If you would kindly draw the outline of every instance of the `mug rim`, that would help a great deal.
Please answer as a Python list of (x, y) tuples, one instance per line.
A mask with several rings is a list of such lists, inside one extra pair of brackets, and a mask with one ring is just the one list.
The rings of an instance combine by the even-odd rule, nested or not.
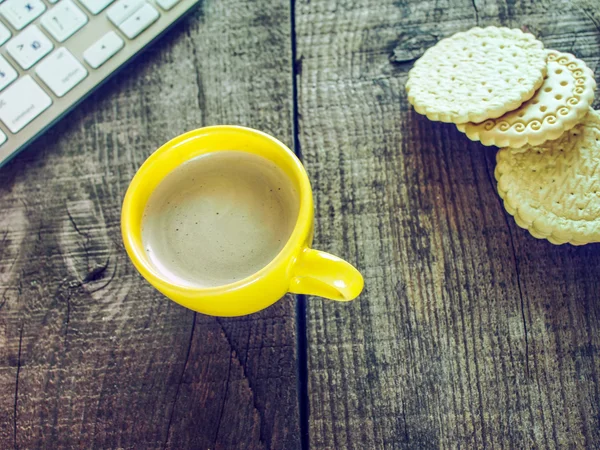
[[(216, 295), (245, 287), (259, 280), (279, 266), (286, 263), (294, 254), (299, 252), (311, 229), (313, 205), (312, 191), (307, 173), (300, 160), (289, 147), (271, 135), (252, 128), (233, 125), (214, 125), (191, 130), (168, 141), (152, 153), (137, 170), (128, 187), (122, 204), (121, 219), (121, 232), (127, 254), (140, 274), (155, 287), (194, 294)], [(195, 139), (201, 139), (204, 135), (233, 132), (253, 135), (269, 141), (281, 150), (282, 154), (291, 162), (294, 174), (297, 178), (299, 189), (299, 207), (294, 228), (285, 245), (269, 263), (249, 276), (231, 283), (208, 287), (184, 285), (172, 281), (157, 270), (146, 256), (144, 250), (137, 245), (135, 237), (138, 236), (141, 243), (141, 228), (137, 230), (132, 229), (133, 206), (140, 201), (140, 187), (154, 172), (153, 163), (160, 158)], [(169, 173), (179, 166), (200, 155), (196, 155), (177, 164)], [(225, 145), (220, 151), (232, 150)], [(276, 161), (271, 161), (279, 166)], [(242, 149), (234, 151), (246, 151)]]

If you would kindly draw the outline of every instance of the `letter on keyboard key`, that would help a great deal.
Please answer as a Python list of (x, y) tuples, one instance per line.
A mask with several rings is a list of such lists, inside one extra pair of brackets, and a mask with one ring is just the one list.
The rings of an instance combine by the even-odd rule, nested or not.
[(16, 79), (18, 75), (16, 71), (8, 62), (4, 57), (0, 56), (0, 91), (2, 90)]
[(143, 0), (120, 0), (112, 6), (107, 10), (107, 16), (114, 25), (118, 26), (143, 6), (147, 3)]
[(48, 108), (52, 103), (51, 99), (35, 81), (29, 75), (25, 75), (0, 94), (0, 119), (8, 128), (12, 133), (16, 134), (35, 118)]
[(40, 21), (42, 25), (52, 36), (57, 42), (63, 42), (86, 24), (88, 20), (87, 16), (70, 0), (62, 0), (59, 4), (43, 15)]
[(0, 21), (0, 45), (2, 45), (11, 37), (11, 33), (9, 29), (3, 24)]
[(65, 48), (60, 48), (43, 60), (36, 68), (36, 72), (39, 77), (54, 93), (58, 97), (62, 97), (80, 82), (87, 76), (87, 71), (81, 63)]
[(130, 39), (134, 38), (147, 28), (159, 18), (159, 14), (157, 10), (149, 4), (146, 4), (133, 15), (122, 23), (119, 27), (122, 32)]
[(8, 0), (0, 6), (0, 12), (10, 23), (16, 30), (20, 30), (42, 14), (46, 9), (45, 4), (40, 0)]
[(124, 42), (114, 31), (110, 31), (88, 48), (83, 54), (85, 61), (94, 69), (98, 68), (123, 48)]
[(53, 49), (53, 44), (39, 29), (36, 25), (31, 25), (26, 29), (9, 41), (6, 46), (8, 52), (24, 70), (31, 68), (34, 64)]
[(79, 0), (80, 4), (81, 2), (91, 14), (96, 15), (102, 11), (115, 0)]

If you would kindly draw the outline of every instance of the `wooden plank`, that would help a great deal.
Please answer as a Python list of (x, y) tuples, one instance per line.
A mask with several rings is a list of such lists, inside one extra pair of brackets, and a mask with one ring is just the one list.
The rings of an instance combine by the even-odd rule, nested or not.
[(600, 400), (598, 380), (600, 353), (600, 256), (598, 244), (577, 248), (535, 240), (505, 213), (495, 191), (493, 176), (495, 150), (468, 141), (453, 125), (430, 122), (409, 108), (404, 87), (412, 62), (432, 41), (479, 24), (521, 27), (534, 31), (550, 48), (573, 52), (595, 69), (600, 59), (600, 11), (595, 2), (459, 0), (310, 1), (296, 3), (300, 139), (302, 153), (313, 184), (316, 201), (316, 246), (340, 255), (357, 264), (365, 275), (366, 289), (360, 300), (347, 304), (309, 298), (307, 318), (311, 448), (600, 448)]
[(0, 171), (0, 448), (295, 448), (299, 447), (295, 317), (291, 297), (261, 313), (245, 318), (217, 319), (195, 314), (163, 298), (138, 275), (126, 257), (119, 231), (120, 204), (131, 177), (146, 157), (165, 141), (192, 128), (219, 123), (243, 124), (264, 130), (291, 144), (291, 55), (289, 2), (278, 1), (205, 0), (191, 16), (24, 153)]

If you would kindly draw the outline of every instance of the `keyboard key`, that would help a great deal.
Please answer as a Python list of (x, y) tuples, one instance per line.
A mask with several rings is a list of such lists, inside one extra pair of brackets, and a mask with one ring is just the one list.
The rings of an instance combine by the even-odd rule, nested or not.
[(177, 4), (181, 0), (156, 0), (156, 2), (162, 9), (166, 11), (170, 10), (173, 6)]
[(11, 83), (19, 76), (17, 72), (4, 57), (0, 56), (0, 91), (2, 90)]
[(0, 6), (0, 12), (10, 23), (16, 30), (20, 30), (42, 14), (46, 9), (45, 4), (40, 0), (8, 0), (1, 5)]
[(120, 0), (112, 6), (107, 10), (107, 16), (114, 25), (118, 26), (143, 6), (147, 3), (143, 0)]
[(62, 97), (86, 77), (88, 73), (82, 64), (65, 48), (60, 48), (43, 60), (36, 68), (36, 72), (39, 77), (54, 93), (58, 97)]
[(92, 68), (96, 69), (103, 64), (123, 48), (124, 42), (114, 31), (110, 31), (88, 48), (83, 54), (84, 59)]
[(14, 135), (38, 116), (52, 104), (52, 100), (38, 84), (29, 75), (25, 75), (0, 94), (0, 119)]
[(8, 52), (25, 71), (30, 68), (38, 61), (53, 49), (53, 44), (39, 29), (36, 25), (31, 25), (26, 29), (9, 41), (6, 47)]
[(124, 21), (119, 27), (122, 32), (130, 39), (134, 38), (156, 21), (160, 16), (157, 10), (149, 4), (146, 4), (133, 15)]
[(10, 31), (5, 25), (0, 22), (0, 45), (4, 44), (11, 36), (11, 32)]
[(94, 15), (97, 15), (113, 2), (115, 0), (79, 0), (80, 3), (83, 4), (90, 13)]
[(7, 140), (7, 137), (5, 133), (4, 132), (0, 130), (0, 145), (4, 144)]
[(63, 42), (86, 24), (88, 20), (87, 16), (70, 0), (62, 0), (59, 4), (43, 15), (40, 21), (42, 25), (52, 36), (57, 42)]

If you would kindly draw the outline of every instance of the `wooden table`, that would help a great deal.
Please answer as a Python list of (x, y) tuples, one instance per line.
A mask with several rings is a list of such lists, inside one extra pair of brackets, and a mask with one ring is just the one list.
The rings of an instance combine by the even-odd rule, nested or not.
[[(430, 122), (409, 108), (404, 89), (408, 71), (423, 48), (461, 29), (494, 24), (531, 30), (550, 48), (572, 52), (596, 69), (600, 59), (600, 6), (596, 0), (370, 0), (356, 1), (204, 0), (198, 10), (0, 172), (0, 449), (14, 448), (338, 449), (429, 448), (600, 448), (600, 245), (558, 247), (533, 238), (507, 215), (494, 189), (495, 150), (467, 140), (451, 125)], [(367, 287), (359, 300), (345, 305), (316, 298), (287, 298), (259, 314), (231, 319), (206, 317), (169, 302), (139, 277), (125, 254), (119, 231), (120, 204), (132, 175), (147, 156), (168, 139), (195, 127), (222, 123), (246, 125), (266, 131), (294, 147), (303, 160), (312, 179), (316, 206), (316, 247), (347, 257), (363, 271)]]

